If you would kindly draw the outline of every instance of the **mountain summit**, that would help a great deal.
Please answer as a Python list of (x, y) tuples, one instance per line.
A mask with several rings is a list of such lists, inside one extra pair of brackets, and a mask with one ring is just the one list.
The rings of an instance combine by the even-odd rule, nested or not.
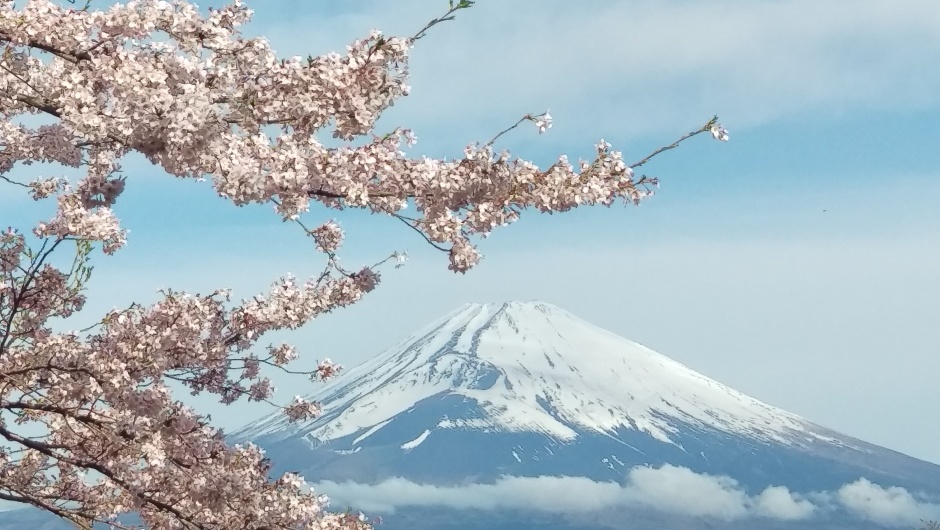
[[(561, 309), (542, 302), (512, 302), (500, 304), (468, 304), (420, 330), (378, 356), (347, 371), (307, 398), (320, 403), (324, 414), (313, 420), (292, 425), (280, 411), (254, 422), (232, 436), (234, 441), (253, 441), (267, 450), (278, 471), (295, 470), (312, 479), (368, 487), (391, 484), (397, 495), (401, 479), (417, 488), (499, 487), (507, 480), (573, 479), (627, 488), (651, 472), (664, 481), (651, 491), (668, 492), (663, 502), (673, 502), (674, 482), (685, 477), (700, 485), (707, 483), (741, 500), (739, 510), (766, 513), (761, 502), (776, 502), (775, 509), (806, 515), (857, 500), (863, 510), (872, 495), (898, 496), (900, 490), (940, 498), (940, 467), (837, 433), (734, 390), (656, 352), (590, 324)], [(841, 526), (830, 516), (822, 526), (778, 526), (762, 523), (761, 528), (879, 528), (878, 521)], [(649, 528), (716, 528), (683, 520), (667, 524), (658, 517)], [(400, 527), (425, 528), (411, 519)], [(624, 498), (647, 498), (630, 489)], [(352, 500), (358, 502), (364, 490), (356, 489)], [(422, 497), (443, 495), (436, 488)], [(913, 507), (922, 497), (910, 496)]]
[(370, 361), (352, 369), (341, 378), (309, 397), (325, 405), (320, 419), (289, 427), (283, 415), (275, 414), (243, 431), (240, 436), (255, 437), (279, 431), (292, 432), (323, 443), (357, 433), (357, 444), (382, 429), (387, 422), (428, 398), (456, 395), (474, 401), (480, 406), (473, 417), (442, 417), (432, 430), (457, 428), (482, 431), (538, 433), (562, 442), (571, 442), (583, 431), (607, 435), (624, 428), (639, 431), (665, 443), (675, 443), (676, 420), (760, 440), (788, 443), (807, 436), (829, 441), (833, 438), (815, 433), (802, 418), (761, 402), (706, 377), (669, 358), (584, 321), (559, 308), (543, 302), (510, 302), (501, 304), (468, 304), (430, 325)]

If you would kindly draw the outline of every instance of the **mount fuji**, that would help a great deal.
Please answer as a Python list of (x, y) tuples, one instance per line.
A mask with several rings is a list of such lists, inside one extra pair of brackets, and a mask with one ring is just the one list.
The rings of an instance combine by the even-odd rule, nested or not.
[(387, 515), (383, 528), (527, 528), (755, 528), (819, 528), (909, 528), (922, 519), (940, 519), (940, 467), (837, 433), (736, 391), (654, 351), (584, 321), (557, 307), (539, 302), (468, 305), (419, 330), (374, 359), (348, 370), (307, 398), (321, 403), (323, 415), (304, 423), (290, 423), (280, 412), (253, 422), (231, 436), (234, 441), (255, 443), (266, 449), (277, 471), (299, 471), (332, 498), (354, 508)]

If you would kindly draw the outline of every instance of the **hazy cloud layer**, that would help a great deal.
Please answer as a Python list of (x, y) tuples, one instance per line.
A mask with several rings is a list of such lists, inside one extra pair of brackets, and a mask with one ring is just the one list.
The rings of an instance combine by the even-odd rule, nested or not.
[[(503, 1), (481, 1), (470, 10), (458, 14), (457, 21), (434, 29), (429, 38), (417, 45), (413, 55), (414, 96), (404, 104), (408, 122), (428, 134), (442, 125), (452, 128), (457, 118), (462, 130), (490, 131), (494, 117), (510, 120), (519, 113), (551, 107), (567, 132), (581, 136), (588, 130), (632, 134), (689, 125), (689, 121), (718, 111), (737, 127), (766, 123), (794, 113), (872, 108), (905, 107), (936, 103), (940, 93), (940, 71), (932, 67), (940, 58), (940, 21), (934, 0), (844, 0), (827, 2), (796, 0), (785, 2), (720, 0), (705, 2), (614, 1), (591, 5), (561, 0), (520, 0), (507, 10)], [(398, 3), (356, 2), (329, 11), (313, 10), (287, 20), (273, 18), (292, 2), (281, 0), (256, 6), (263, 33), (270, 35), (277, 49), (298, 54), (336, 49), (374, 27), (396, 34), (409, 34), (441, 10), (442, 1), (414, 1), (405, 10)], [(307, 27), (323, 28), (313, 35)]]
[(816, 492), (806, 496), (791, 491), (783, 486), (770, 486), (755, 496), (748, 495), (736, 481), (730, 477), (696, 473), (687, 468), (667, 465), (660, 468), (635, 467), (628, 474), (624, 483), (598, 482), (582, 477), (503, 477), (494, 483), (447, 487), (419, 484), (400, 478), (389, 479), (376, 485), (326, 481), (315, 484), (315, 489), (329, 495), (337, 506), (350, 506), (367, 511), (390, 513), (407, 506), (444, 506), (459, 509), (530, 509), (552, 513), (573, 514), (634, 506), (651, 508), (676, 515), (732, 520), (760, 517), (791, 521), (803, 520), (826, 511), (842, 510), (856, 517), (885, 525), (901, 526), (915, 524), (923, 519), (940, 518), (940, 505), (928, 502), (899, 487), (883, 487), (863, 479), (845, 485), (835, 492)]

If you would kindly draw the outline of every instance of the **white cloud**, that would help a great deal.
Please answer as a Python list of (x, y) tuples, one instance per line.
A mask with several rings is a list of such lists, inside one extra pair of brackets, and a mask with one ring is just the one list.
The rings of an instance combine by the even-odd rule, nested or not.
[(894, 486), (884, 488), (863, 478), (852, 483), (844, 485), (836, 492), (835, 497), (838, 502), (849, 511), (861, 517), (880, 524), (900, 526), (907, 525), (915, 525), (922, 520), (933, 520), (940, 519), (940, 504), (936, 504), (917, 499), (906, 489)]
[(753, 499), (756, 513), (773, 518), (787, 520), (798, 520), (808, 518), (817, 508), (811, 501), (799, 497), (790, 492), (788, 488), (781, 486), (770, 486)]
[(687, 468), (666, 465), (660, 468), (635, 467), (631, 470), (624, 485), (611, 482), (597, 482), (581, 477), (502, 477), (493, 484), (475, 484), (451, 487), (417, 484), (401, 478), (392, 478), (375, 485), (358, 484), (350, 482), (338, 483), (326, 481), (315, 485), (315, 489), (329, 495), (337, 507), (353, 506), (364, 511), (391, 513), (397, 508), (411, 506), (445, 506), (461, 509), (529, 509), (562, 514), (592, 513), (617, 507), (644, 506), (670, 513), (730, 520), (752, 517), (765, 517), (789, 520), (803, 519), (810, 516), (816, 508), (813, 504), (781, 487), (769, 488), (755, 497), (750, 497), (729, 477), (695, 473)]
[(736, 481), (726, 476), (715, 476), (696, 473), (687, 468), (667, 465), (660, 468), (634, 467), (629, 473), (626, 486), (622, 489), (623, 501), (632, 501), (648, 505), (663, 511), (694, 516), (706, 516), (724, 519), (737, 519), (748, 514), (751, 503), (745, 492), (740, 489)]

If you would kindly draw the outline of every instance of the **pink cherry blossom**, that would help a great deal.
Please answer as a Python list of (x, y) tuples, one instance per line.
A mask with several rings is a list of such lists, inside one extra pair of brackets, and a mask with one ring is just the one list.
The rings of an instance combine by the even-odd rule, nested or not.
[(719, 124), (715, 124), (710, 128), (710, 132), (714, 138), (720, 141), (729, 141), (729, 134), (728, 130), (724, 128)]

